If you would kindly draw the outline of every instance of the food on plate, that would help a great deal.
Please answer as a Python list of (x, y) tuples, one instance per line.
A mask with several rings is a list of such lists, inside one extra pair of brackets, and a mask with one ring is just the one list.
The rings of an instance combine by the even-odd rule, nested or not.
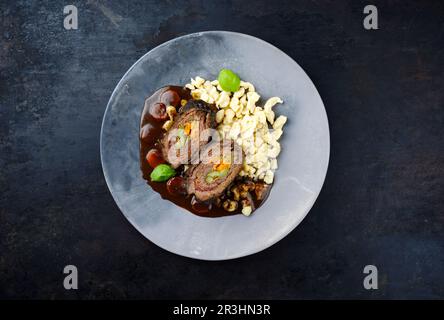
[(237, 92), (240, 86), (240, 80), (239, 76), (232, 71), (228, 69), (222, 69), (219, 74), (218, 78), (218, 82), (223, 90), (227, 92)]
[(157, 167), (160, 164), (164, 163), (165, 161), (161, 153), (158, 149), (152, 149), (147, 153), (146, 158), (146, 159), (149, 164), (153, 169)]
[(274, 173), (278, 166), (278, 157), (281, 151), (280, 141), (287, 118), (283, 115), (276, 116), (276, 105), (284, 102), (278, 97), (270, 97), (263, 103), (253, 84), (242, 81), (236, 73), (227, 69), (221, 69), (217, 80), (209, 81), (197, 76), (184, 86), (167, 86), (159, 89), (146, 99), (141, 118), (140, 131), (140, 155), (142, 172), (149, 185), (164, 198), (198, 215), (209, 217), (215, 217), (236, 214), (251, 215), (266, 199), (270, 192), (274, 179)]
[(207, 146), (203, 152), (203, 157), (202, 162), (187, 170), (187, 190), (188, 194), (194, 194), (197, 200), (202, 201), (206, 201), (220, 196), (235, 179), (242, 168), (242, 149), (234, 142), (227, 139), (222, 141), (214, 142)]
[(175, 171), (170, 165), (166, 164), (158, 164), (151, 173), (150, 176), (151, 180), (157, 182), (163, 182), (174, 176), (176, 173)]
[(256, 91), (254, 86), (248, 82), (240, 81), (240, 89), (232, 94), (222, 89), (218, 80), (208, 81), (200, 77), (196, 77), (185, 87), (191, 90), (191, 96), (196, 99), (200, 99), (211, 104), (215, 104), (218, 109), (216, 114), (217, 130), (222, 137), (235, 140), (242, 148), (245, 154), (245, 163), (239, 175), (256, 180), (262, 180), (271, 185), (274, 179), (274, 171), (279, 168), (277, 158), (281, 150), (279, 141), (283, 133), (283, 128), (287, 120), (287, 116), (281, 115), (276, 118), (275, 112), (273, 110), (277, 104), (284, 103), (279, 97), (272, 97), (266, 100), (262, 108), (259, 104), (260, 96)]
[[(214, 128), (216, 124), (215, 119), (215, 110), (212, 110), (212, 106), (201, 100), (188, 100), (184, 106), (180, 107), (179, 111), (174, 120), (172, 124), (168, 129), (162, 140), (162, 152), (165, 160), (171, 164), (175, 169), (180, 165), (195, 162), (195, 157), (198, 156), (199, 149), (208, 143), (210, 136), (203, 138), (203, 134), (207, 128)], [(193, 145), (199, 146), (192, 149)]]

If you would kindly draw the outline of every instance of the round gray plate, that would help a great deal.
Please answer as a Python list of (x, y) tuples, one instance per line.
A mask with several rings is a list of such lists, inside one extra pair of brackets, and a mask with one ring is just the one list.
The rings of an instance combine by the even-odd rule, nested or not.
[[(212, 31), (186, 35), (167, 42), (148, 52), (131, 67), (119, 82), (110, 99), (103, 119), (101, 135), (101, 158), (105, 178), (112, 195), (120, 209), (133, 226), (147, 238), (162, 248), (177, 254), (202, 260), (220, 260), (236, 258), (259, 252), (283, 238), (301, 222), (314, 203), (322, 187), (328, 167), (330, 144), (328, 122), (323, 103), (311, 80), (296, 62), (277, 48), (255, 37), (231, 32)], [(275, 174), (275, 183), (267, 200), (250, 218), (240, 215), (218, 218), (205, 218), (194, 215), (168, 201), (164, 200), (147, 185), (140, 175), (138, 150), (139, 122), (145, 98), (158, 88), (170, 84), (184, 85), (193, 77), (198, 75), (208, 79), (216, 79), (220, 68), (229, 68), (238, 73), (242, 79), (253, 83), (261, 96), (261, 102), (272, 96), (280, 96), (285, 102), (273, 108), (277, 115), (286, 115), (288, 119), (281, 142), (282, 151), (278, 159), (279, 167)]]

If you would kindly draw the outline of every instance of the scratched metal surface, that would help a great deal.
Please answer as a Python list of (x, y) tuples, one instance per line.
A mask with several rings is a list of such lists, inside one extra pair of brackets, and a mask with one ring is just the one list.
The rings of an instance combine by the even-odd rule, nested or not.
[[(439, 1), (374, 1), (380, 11), (380, 30), (364, 31), (362, 24), (364, 1), (325, 2), (317, 1), (282, 2), (234, 0), (228, 3), (190, 0), (186, 5), (177, 1), (87, 1), (79, 3), (79, 30), (63, 30), (63, 1), (2, 1), (0, 9), (0, 298), (284, 298), (444, 298), (444, 112), (444, 46), (444, 4)], [(171, 254), (150, 243), (130, 225), (119, 211), (107, 189), (101, 169), (99, 153), (100, 124), (107, 101), (117, 82), (128, 68), (149, 49), (176, 36), (204, 30), (229, 30), (255, 35), (282, 49), (301, 65), (316, 85), (324, 101), (330, 122), (331, 152), (329, 169), (324, 187), (311, 212), (296, 231), (274, 246), (256, 255), (236, 260), (212, 263), (188, 259)], [(62, 268), (72, 263), (80, 269), (79, 291), (65, 291), (62, 285)], [(362, 286), (362, 269), (369, 263), (379, 267), (379, 291), (365, 291)]]

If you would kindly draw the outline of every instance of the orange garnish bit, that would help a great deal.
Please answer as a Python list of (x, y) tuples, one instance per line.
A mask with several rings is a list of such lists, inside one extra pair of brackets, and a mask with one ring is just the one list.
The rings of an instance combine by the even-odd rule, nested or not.
[(218, 164), (214, 164), (213, 166), (213, 170), (219, 171), (220, 172), (226, 169), (229, 169), (230, 168), (230, 164), (226, 163), (220, 163)]
[(186, 123), (184, 127), (184, 132), (186, 135), (190, 135), (191, 129), (191, 123)]

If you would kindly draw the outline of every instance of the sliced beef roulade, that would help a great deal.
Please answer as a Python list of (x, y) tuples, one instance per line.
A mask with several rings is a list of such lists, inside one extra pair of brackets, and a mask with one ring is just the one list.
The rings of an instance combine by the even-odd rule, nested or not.
[(196, 199), (200, 201), (205, 201), (216, 197), (223, 193), (226, 188), (231, 184), (239, 173), (242, 167), (243, 155), (241, 147), (233, 141), (229, 140), (222, 140), (224, 141), (212, 142), (206, 147), (201, 154), (201, 163), (190, 168), (187, 173), (187, 193), (195, 195)]
[(211, 136), (211, 133), (208, 129), (216, 127), (215, 116), (215, 111), (212, 106), (200, 100), (189, 100), (186, 105), (180, 108), (177, 116), (172, 126), (165, 134), (162, 140), (162, 153), (164, 158), (175, 168), (183, 164), (195, 164), (199, 162), (199, 152), (202, 147), (207, 144)]

